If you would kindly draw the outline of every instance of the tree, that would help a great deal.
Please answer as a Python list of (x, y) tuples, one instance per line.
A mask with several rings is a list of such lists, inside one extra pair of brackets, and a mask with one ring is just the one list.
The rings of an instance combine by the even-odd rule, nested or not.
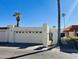
[(16, 12), (12, 15), (16, 17), (17, 24), (15, 25), (18, 27), (19, 27), (20, 15), (20, 13), (18, 12)]

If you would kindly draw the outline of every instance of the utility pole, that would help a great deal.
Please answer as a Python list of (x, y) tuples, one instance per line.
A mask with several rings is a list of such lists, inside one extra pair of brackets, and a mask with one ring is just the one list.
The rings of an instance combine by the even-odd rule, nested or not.
[(61, 19), (60, 16), (60, 0), (57, 0), (58, 4), (58, 41), (57, 45), (60, 46), (61, 46), (61, 27), (60, 24), (61, 26), (60, 19)]
[(64, 23), (64, 30), (65, 28), (65, 18), (66, 14), (64, 13), (62, 13), (62, 15)]

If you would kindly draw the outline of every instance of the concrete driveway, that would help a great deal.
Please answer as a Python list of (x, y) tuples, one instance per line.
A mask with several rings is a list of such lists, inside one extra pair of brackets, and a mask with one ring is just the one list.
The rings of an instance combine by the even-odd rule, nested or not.
[(59, 47), (53, 48), (47, 47), (49, 48), (44, 47), (41, 45), (30, 46), (22, 49), (19, 49), (19, 47), (14, 47), (8, 46), (10, 47), (6, 46), (1, 46), (0, 44), (0, 59), (78, 59), (78, 53), (67, 53), (60, 51), (60, 48)]

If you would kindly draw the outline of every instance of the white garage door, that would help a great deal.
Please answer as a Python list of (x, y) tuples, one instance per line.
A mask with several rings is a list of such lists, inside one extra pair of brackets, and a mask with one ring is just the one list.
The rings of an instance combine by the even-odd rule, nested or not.
[(42, 43), (42, 32), (40, 31), (32, 32), (34, 31), (27, 31), (29, 32), (25, 31), (16, 31), (15, 34), (15, 42), (24, 43)]
[(7, 42), (8, 41), (7, 37), (7, 33), (4, 31), (0, 31), (0, 42)]

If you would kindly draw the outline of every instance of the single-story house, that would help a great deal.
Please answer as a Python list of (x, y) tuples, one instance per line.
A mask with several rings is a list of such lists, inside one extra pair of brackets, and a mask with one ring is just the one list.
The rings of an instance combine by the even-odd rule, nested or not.
[(48, 25), (47, 24), (43, 24), (43, 26), (39, 27), (20, 27), (10, 26), (10, 25), (6, 27), (0, 27), (0, 42), (4, 42), (13, 43), (40, 43), (46, 46), (50, 45), (50, 41), (49, 38), (50, 40), (50, 35), (48, 34), (52, 33), (52, 37), (51, 37), (53, 42), (51, 43), (56, 44), (57, 42), (57, 30), (54, 28), (50, 29)]
[(73, 36), (78, 36), (78, 25), (72, 25), (68, 27), (63, 30), (63, 31), (66, 35)]

